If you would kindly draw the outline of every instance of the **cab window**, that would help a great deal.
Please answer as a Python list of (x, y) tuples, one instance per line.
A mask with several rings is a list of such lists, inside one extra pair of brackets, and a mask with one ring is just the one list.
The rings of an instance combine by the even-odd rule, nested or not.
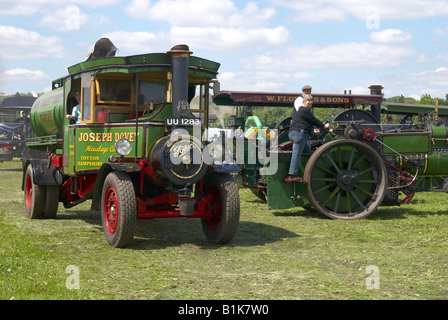
[(139, 81), (139, 97), (138, 102), (139, 106), (145, 105), (150, 103), (154, 103), (155, 105), (159, 104), (164, 103), (165, 97), (165, 87), (166, 87), (164, 82), (146, 81)]
[(126, 79), (99, 79), (98, 84), (98, 103), (117, 104), (129, 104), (131, 101), (131, 81)]

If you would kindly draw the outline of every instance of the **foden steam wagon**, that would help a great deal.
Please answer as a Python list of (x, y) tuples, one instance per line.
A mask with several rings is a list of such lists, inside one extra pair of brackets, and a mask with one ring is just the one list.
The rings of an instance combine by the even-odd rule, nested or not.
[[(298, 175), (304, 178), (304, 183), (287, 183), (282, 180), (287, 175), (290, 163), (292, 145), (288, 137), (290, 117), (264, 127), (260, 124), (248, 127), (249, 121), (253, 117), (249, 111), (255, 107), (292, 107), (298, 94), (222, 91), (213, 97), (216, 105), (234, 105), (238, 112), (230, 124), (245, 131), (244, 148), (238, 148), (238, 141), (234, 141), (234, 158), (239, 160), (241, 169), (238, 180), (242, 186), (252, 189), (256, 195), (267, 202), (269, 209), (284, 209), (298, 207), (316, 211), (334, 219), (350, 220), (364, 218), (372, 213), (380, 206), (393, 206), (405, 204), (417, 192), (447, 192), (448, 162), (448, 128), (445, 120), (448, 113), (447, 107), (411, 105), (382, 105), (382, 86), (371, 86), (371, 95), (333, 94), (313, 94), (313, 109), (322, 108), (343, 110), (322, 120), (331, 121), (331, 129), (315, 133), (308, 142), (312, 151), (302, 156)], [(413, 116), (418, 122), (388, 125), (380, 123), (381, 113), (393, 113)], [(255, 129), (258, 135), (248, 136)]]
[[(37, 137), (29, 140), (23, 159), (23, 185), (26, 215), (31, 219), (56, 217), (59, 203), (69, 208), (91, 199), (91, 209), (100, 211), (105, 236), (110, 246), (125, 247), (133, 240), (137, 219), (170, 218), (178, 217), (201, 218), (204, 235), (210, 242), (223, 244), (233, 240), (239, 220), (240, 206), (238, 188), (232, 175), (235, 166), (231, 167), (217, 163), (203, 136), (208, 126), (209, 90), (216, 78), (220, 64), (212, 61), (193, 56), (187, 45), (177, 45), (166, 53), (154, 53), (123, 57), (107, 56), (82, 62), (68, 68), (69, 75), (52, 82), (52, 90), (36, 99), (31, 111), (31, 126)], [(79, 104), (80, 109), (79, 124), (71, 120), (72, 109)], [(195, 109), (190, 104), (195, 96)]]

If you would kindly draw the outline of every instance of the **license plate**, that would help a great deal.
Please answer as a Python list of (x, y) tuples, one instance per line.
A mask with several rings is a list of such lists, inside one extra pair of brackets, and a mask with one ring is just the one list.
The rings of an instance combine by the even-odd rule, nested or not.
[(168, 126), (199, 126), (202, 124), (201, 123), (200, 119), (194, 118), (168, 118), (166, 119), (165, 120), (165, 124)]

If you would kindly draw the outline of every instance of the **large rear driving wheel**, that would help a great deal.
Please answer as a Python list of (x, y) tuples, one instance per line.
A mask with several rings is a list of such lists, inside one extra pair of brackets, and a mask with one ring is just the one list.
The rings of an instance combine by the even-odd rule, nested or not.
[(304, 173), (304, 178), (307, 183), (305, 188), (310, 202), (317, 211), (333, 219), (342, 219), (349, 220), (365, 218), (377, 209), (384, 197), (387, 183), (386, 169), (382, 160), (378, 153), (365, 143), (355, 140), (336, 140), (319, 147), (308, 161)]

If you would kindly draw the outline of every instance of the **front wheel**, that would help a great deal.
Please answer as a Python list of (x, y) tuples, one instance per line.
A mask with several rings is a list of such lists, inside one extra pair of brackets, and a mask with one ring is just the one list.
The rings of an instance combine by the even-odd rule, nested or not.
[(376, 151), (366, 144), (356, 140), (336, 140), (319, 147), (308, 161), (304, 173), (304, 178), (306, 182), (306, 192), (311, 205), (319, 212), (333, 219), (341, 219), (350, 220), (364, 218), (374, 212), (381, 203), (385, 195), (387, 184), (387, 175), (385, 166), (381, 158)]
[(103, 229), (107, 241), (112, 247), (120, 248), (128, 246), (134, 236), (137, 216), (136, 199), (133, 184), (129, 176), (123, 172), (115, 171), (108, 174), (104, 182), (101, 201), (102, 214), (101, 214)]
[(236, 233), (240, 215), (240, 201), (238, 187), (231, 176), (228, 174), (212, 174), (205, 180), (205, 189), (206, 197), (210, 197), (210, 198), (206, 207), (206, 217), (201, 219), (203, 231), (208, 241), (213, 243), (224, 244), (230, 242)]

